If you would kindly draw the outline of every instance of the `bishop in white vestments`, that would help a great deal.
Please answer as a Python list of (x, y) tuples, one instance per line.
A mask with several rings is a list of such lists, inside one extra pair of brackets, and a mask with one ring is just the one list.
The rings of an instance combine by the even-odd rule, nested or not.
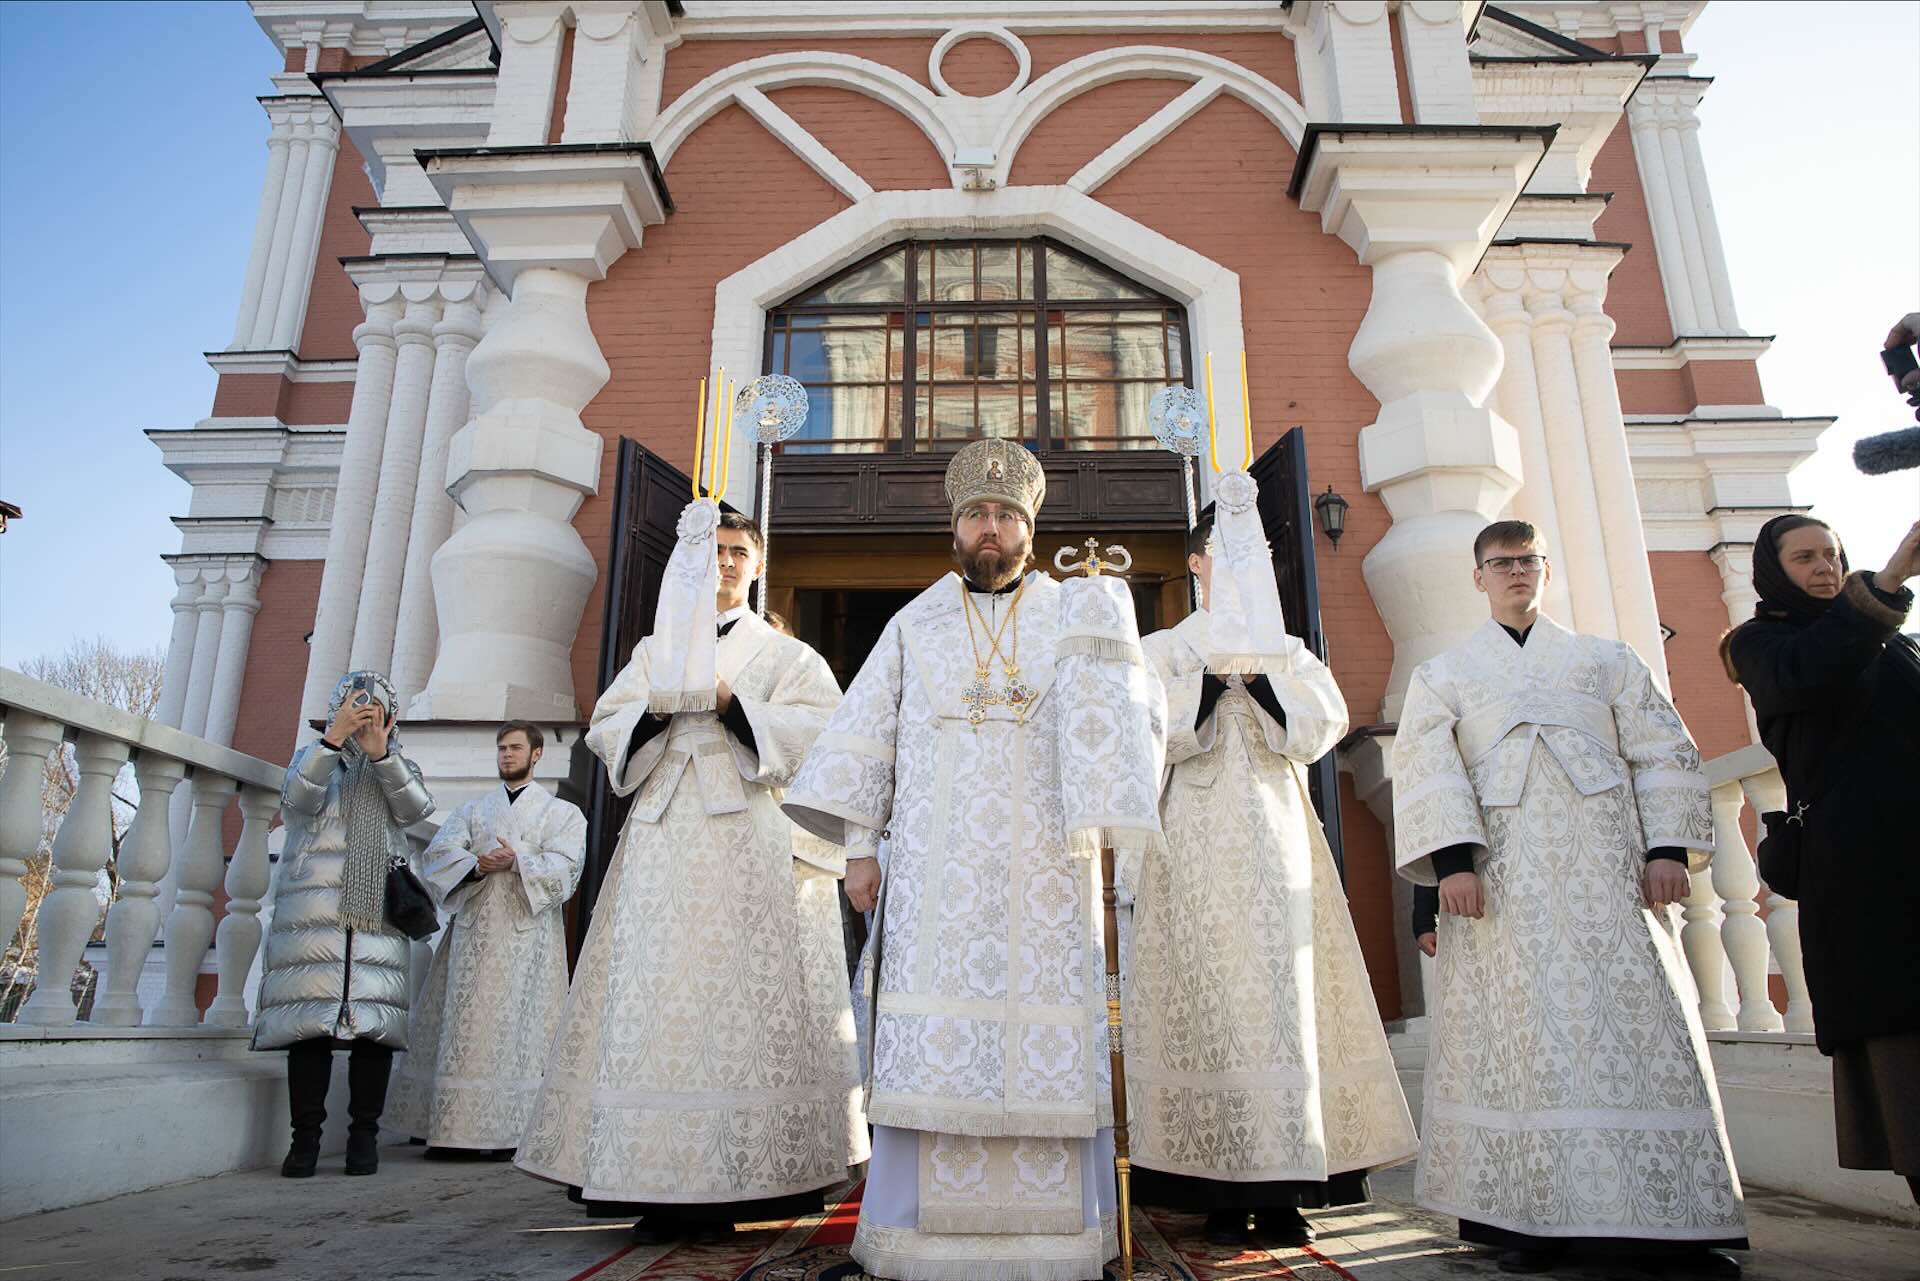
[(543, 752), (544, 737), (536, 725), (515, 721), (500, 728), (495, 746), (500, 785), (449, 814), (422, 859), (423, 878), (450, 917), (411, 1015), (407, 1053), (399, 1064), (390, 1111), (396, 1127), (426, 1141), (428, 1158), (468, 1153), (506, 1159), (518, 1147), (565, 1002), (568, 982), (563, 907), (575, 890), (585, 861), (586, 821), (578, 806), (557, 798), (530, 777)]
[(807, 1213), (867, 1155), (837, 897), (838, 853), (797, 842), (777, 799), (840, 698), (829, 667), (810, 646), (772, 631), (745, 603), (762, 554), (758, 528), (700, 498), (683, 513), (654, 628), (595, 707), (587, 742), (606, 764), (615, 793), (635, 797), (592, 917), (545, 1078), (516, 1163), (531, 1173), (579, 1187), (588, 1202), (623, 1203), (642, 1242), (725, 1235), (735, 1223)]
[[(868, 1113), (875, 1126), (874, 1154), (852, 1253), (870, 1275), (904, 1281), (1068, 1281), (1096, 1277), (1118, 1248), (1098, 892), (1098, 847), (1156, 837), (1162, 703), (1140, 649), (1123, 583), (1109, 577), (1064, 584), (1025, 569), (1045, 480), (1036, 459), (1017, 443), (990, 438), (959, 450), (946, 473), (961, 575), (946, 575), (892, 618), (787, 795), (786, 811), (804, 826), (847, 848), (849, 900), (864, 911), (879, 890)], [(1097, 711), (1076, 701), (1103, 682), (1121, 695)], [(874, 858), (884, 834), (890, 856), (883, 886)]]
[(1697, 750), (1673, 706), (1626, 643), (1569, 632), (1537, 612), (1550, 567), (1532, 526), (1514, 520), (1487, 527), (1475, 544), (1475, 583), (1489, 595), (1494, 616), (1460, 646), (1422, 665), (1412, 676), (1393, 751), (1395, 830), (1399, 871), (1418, 884), (1439, 884), (1436, 1003), (1425, 1085), (1417, 1195), (1421, 1206), (1460, 1217), (1466, 1239), (1510, 1247), (1502, 1266), (1511, 1271), (1547, 1270), (1574, 1244), (1653, 1243), (1737, 1270), (1730, 1256), (1705, 1254), (1706, 1246), (1745, 1246), (1745, 1212), (1692, 984), (1665, 909), (1688, 893), (1688, 866), (1704, 867), (1712, 844), (1711, 806)]
[(1144, 642), (1169, 700), (1168, 767), (1161, 814), (1167, 845), (1135, 874), (1133, 948), (1125, 1021), (1135, 1199), (1208, 1212), (1207, 1236), (1222, 1245), (1245, 1238), (1250, 1214), (1260, 1238), (1275, 1244), (1305, 1244), (1312, 1232), (1298, 1209), (1367, 1201), (1367, 1170), (1409, 1158), (1419, 1149), (1339, 877), (1309, 793), (1305, 767), (1332, 749), (1347, 728), (1346, 704), (1328, 668), (1285, 628), (1272, 565), (1250, 492), (1245, 509), (1204, 514), (1189, 543), (1189, 566), (1210, 605)]

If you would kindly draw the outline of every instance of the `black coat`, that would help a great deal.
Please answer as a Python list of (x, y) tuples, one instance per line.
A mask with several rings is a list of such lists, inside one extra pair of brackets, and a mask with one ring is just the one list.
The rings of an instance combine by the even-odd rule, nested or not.
[[(1823, 615), (1804, 623), (1754, 619), (1729, 636), (1728, 661), (1754, 703), (1761, 739), (1780, 766), (1791, 804), (1809, 799), (1801, 867), (1800, 930), (1817, 1040), (1823, 1052), (1865, 1038), (1920, 1031), (1920, 951), (1913, 928), (1920, 906), (1920, 648), (1897, 631), (1913, 598), (1904, 590), (1897, 599), (1874, 593), (1865, 573), (1855, 573)], [(1868, 704), (1855, 729), (1840, 737), (1862, 703)]]

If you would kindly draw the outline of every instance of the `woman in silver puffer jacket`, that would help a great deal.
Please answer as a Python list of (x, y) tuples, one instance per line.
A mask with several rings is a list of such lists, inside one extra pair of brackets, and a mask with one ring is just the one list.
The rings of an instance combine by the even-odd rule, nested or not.
[(287, 1049), (292, 1144), (281, 1169), (284, 1177), (310, 1177), (317, 1163), (334, 1045), (349, 1044), (350, 1125), (346, 1173), (371, 1174), (378, 1168), (377, 1135), (394, 1050), (404, 1049), (409, 1003), (409, 940), (385, 919), (385, 882), (391, 857), (412, 861), (405, 828), (432, 813), (433, 803), (418, 768), (402, 755), (393, 725), (394, 690), (378, 672), (351, 672), (338, 683), (329, 706), (329, 724), (321, 739), (298, 751), (288, 766), (282, 799), (287, 836), (281, 857), (252, 1045), (255, 1050)]

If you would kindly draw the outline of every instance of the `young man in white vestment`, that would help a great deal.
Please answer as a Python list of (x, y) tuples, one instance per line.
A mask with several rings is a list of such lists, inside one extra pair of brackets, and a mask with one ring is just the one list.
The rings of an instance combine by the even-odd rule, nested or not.
[(1507, 520), (1487, 527), (1474, 542), (1474, 583), (1489, 596), (1492, 618), (1462, 644), (1420, 666), (1412, 676), (1393, 749), (1397, 866), (1415, 884), (1438, 884), (1437, 992), (1425, 1081), (1417, 1197), (1423, 1207), (1460, 1217), (1463, 1239), (1505, 1249), (1500, 1266), (1514, 1272), (1550, 1271), (1572, 1248), (1660, 1252), (1665, 1274), (1738, 1274), (1738, 1262), (1710, 1247), (1745, 1248), (1744, 1206), (1690, 977), (1666, 909), (1689, 893), (1689, 867), (1705, 867), (1713, 839), (1708, 787), (1687, 728), (1640, 658), (1623, 642), (1569, 632), (1538, 612), (1552, 566), (1531, 524)]
[(495, 734), (499, 785), (449, 814), (422, 859), (423, 878), (452, 920), (442, 935), (420, 997), (416, 1001), (390, 1110), (396, 1127), (426, 1141), (428, 1159), (510, 1158), (520, 1140), (564, 1005), (568, 980), (563, 907), (577, 886), (585, 858), (586, 821), (579, 807), (554, 796), (530, 777), (545, 747), (541, 729), (526, 721), (511, 721)]
[[(1332, 749), (1348, 728), (1346, 704), (1326, 665), (1287, 631), (1256, 508), (1241, 511), (1205, 512), (1189, 539), (1189, 564), (1203, 607), (1144, 642), (1168, 700), (1167, 778), (1161, 804), (1166, 846), (1134, 873), (1134, 914), (1125, 1024), (1134, 1201), (1207, 1212), (1207, 1238), (1219, 1245), (1246, 1241), (1249, 1225), (1268, 1244), (1303, 1245), (1313, 1236), (1299, 1209), (1368, 1201), (1367, 1170), (1409, 1158), (1419, 1149), (1339, 877), (1309, 793), (1305, 767)], [(1242, 581), (1215, 595), (1236, 560), (1245, 565)], [(1244, 558), (1228, 556), (1224, 542), (1246, 543)], [(1258, 612), (1267, 626), (1248, 629), (1244, 615)], [(1261, 638), (1243, 646), (1229, 636)]]
[(798, 841), (777, 800), (841, 696), (827, 663), (805, 643), (774, 632), (747, 604), (763, 560), (761, 532), (750, 521), (700, 497), (684, 511), (653, 629), (594, 708), (588, 739), (619, 795), (637, 794), (598, 898), (543, 1084), (516, 1160), (528, 1172), (577, 1187), (591, 1209), (637, 1216), (634, 1233), (644, 1243), (725, 1237), (734, 1224), (807, 1214), (867, 1156), (835, 880), (844, 870), (837, 851)]
[[(1098, 846), (1156, 830), (1162, 702), (1140, 651), (1129, 599), (1104, 624), (1125, 633), (1087, 633), (1080, 603), (1112, 600), (1082, 589), (1114, 578), (1060, 583), (1027, 567), (1046, 480), (1036, 459), (1015, 440), (973, 441), (955, 455), (945, 475), (959, 574), (946, 574), (891, 619), (788, 793), (786, 809), (800, 824), (847, 848), (847, 892), (855, 910), (877, 908), (868, 1113), (875, 1126), (874, 1154), (851, 1253), (869, 1275), (904, 1281), (1068, 1281), (1096, 1277), (1118, 1249), (1098, 890)], [(1132, 696), (1082, 721), (1080, 699), (1099, 681), (1132, 682)], [(890, 855), (884, 885), (875, 857), (884, 836)]]

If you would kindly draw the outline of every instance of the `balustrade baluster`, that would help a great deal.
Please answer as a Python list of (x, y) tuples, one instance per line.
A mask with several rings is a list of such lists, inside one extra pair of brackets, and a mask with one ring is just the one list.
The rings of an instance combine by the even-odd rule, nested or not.
[(1691, 891), (1683, 902), (1682, 945), (1699, 995), (1702, 1024), (1706, 1030), (1727, 1030), (1736, 1027), (1734, 1012), (1727, 1002), (1725, 992), (1726, 954), (1721, 940), (1719, 900), (1713, 891), (1710, 874), (1704, 871), (1691, 876)]
[(107, 916), (107, 974), (89, 1021), (104, 1026), (139, 1026), (143, 1012), (137, 994), (139, 978), (162, 924), (157, 889), (172, 862), (169, 810), (171, 796), (186, 775), (185, 762), (146, 751), (135, 762), (140, 792), (139, 808), (120, 849), (118, 898)]
[[(1787, 1031), (1810, 1034), (1813, 1030), (1811, 1004), (1805, 977), (1796, 901), (1786, 898), (1768, 885), (1766, 928), (1774, 959), (1788, 993), (1784, 1024)], [(1785, 786), (1778, 769), (1774, 768), (1741, 780), (1743, 788), (1757, 814), (1785, 810), (1787, 801)]]
[(229, 903), (216, 931), (219, 974), (218, 994), (202, 1021), (212, 1026), (243, 1027), (250, 1021), (244, 993), (251, 966), (262, 939), (261, 902), (269, 889), (271, 874), (267, 845), (268, 828), (279, 807), (278, 793), (248, 786), (240, 791), (239, 803), (244, 824), (224, 881)]
[(147, 1026), (194, 1026), (199, 1020), (194, 991), (200, 967), (213, 939), (212, 890), (219, 884), (223, 859), (221, 833), (223, 813), (238, 787), (234, 780), (197, 769), (191, 788), (192, 813), (185, 846), (179, 859), (174, 905), (165, 923), (166, 987), (162, 1000), (146, 1014)]
[(0, 951), (9, 946), (25, 912), (26, 893), (22, 880), (27, 871), (27, 860), (37, 852), (43, 832), (42, 818), (45, 760), (63, 738), (64, 728), (57, 722), (12, 708), (8, 713), (2, 733), (9, 753), (5, 773), (0, 775)]
[(77, 1016), (70, 983), (85, 948), (101, 918), (101, 906), (96, 896), (99, 874), (112, 853), (112, 790), (119, 768), (129, 760), (130, 746), (124, 741), (83, 733), (74, 742), (79, 781), (52, 847), (51, 889), (38, 910), (38, 978), (34, 992), (18, 1014), (19, 1023), (46, 1026), (71, 1025)]
[(1758, 875), (1739, 820), (1746, 801), (1738, 779), (1717, 785), (1712, 792), (1715, 844), (1711, 870), (1713, 888), (1722, 901), (1721, 941), (1735, 975), (1739, 999), (1737, 1026), (1740, 1031), (1781, 1031), (1784, 1024), (1772, 1004), (1767, 981), (1768, 946), (1765, 928), (1757, 915)]

